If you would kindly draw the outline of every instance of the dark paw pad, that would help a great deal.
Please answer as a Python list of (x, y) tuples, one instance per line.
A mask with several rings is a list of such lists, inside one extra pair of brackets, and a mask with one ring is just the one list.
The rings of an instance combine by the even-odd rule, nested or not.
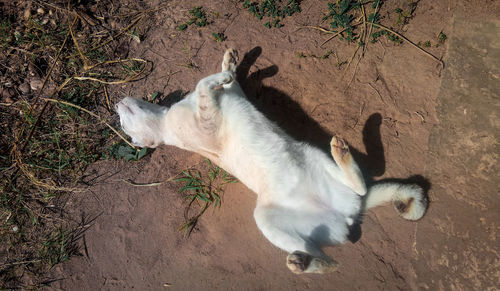
[(303, 252), (297, 251), (287, 256), (287, 265), (290, 270), (295, 273), (303, 273), (308, 267), (311, 262), (312, 258), (313, 257), (308, 254)]

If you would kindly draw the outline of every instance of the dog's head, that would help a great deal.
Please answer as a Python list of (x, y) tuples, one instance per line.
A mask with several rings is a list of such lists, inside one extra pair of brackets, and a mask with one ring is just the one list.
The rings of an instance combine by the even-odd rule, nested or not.
[(132, 138), (132, 143), (136, 146), (154, 148), (164, 143), (163, 136), (162, 134), (166, 115), (168, 108), (130, 97), (126, 97), (114, 106), (120, 117), (120, 124), (125, 133)]

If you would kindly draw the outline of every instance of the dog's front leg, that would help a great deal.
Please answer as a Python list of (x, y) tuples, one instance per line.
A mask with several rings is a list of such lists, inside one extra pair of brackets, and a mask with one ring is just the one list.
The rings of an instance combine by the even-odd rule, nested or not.
[(224, 55), (222, 63), (222, 70), (221, 72), (207, 77), (203, 79), (197, 84), (195, 97), (197, 95), (197, 112), (201, 122), (206, 127), (212, 127), (213, 125), (218, 123), (218, 118), (220, 120), (217, 96), (224, 90), (223, 85), (231, 83), (235, 78), (236, 66), (237, 68), (238, 55), (237, 51), (233, 49), (227, 49)]
[(231, 83), (234, 79), (234, 74), (230, 71), (225, 71), (209, 76), (203, 79), (198, 83), (195, 91), (196, 101), (196, 112), (199, 123), (202, 129), (207, 132), (212, 132), (217, 129), (221, 119), (221, 116), (218, 99), (219, 94), (223, 93), (224, 88), (222, 86), (225, 84)]

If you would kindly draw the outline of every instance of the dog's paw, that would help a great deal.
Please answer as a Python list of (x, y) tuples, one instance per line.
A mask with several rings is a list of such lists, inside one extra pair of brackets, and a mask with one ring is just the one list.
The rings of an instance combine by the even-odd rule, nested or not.
[(298, 274), (304, 273), (309, 266), (311, 262), (312, 258), (312, 256), (306, 253), (300, 251), (296, 251), (291, 254), (290, 253), (287, 257), (286, 265), (293, 273)]
[(222, 70), (225, 71), (231, 71), (234, 73), (236, 70), (236, 68), (238, 60), (238, 53), (235, 49), (229, 48), (231, 49), (227, 49), (224, 55), (222, 66)]
[(330, 144), (331, 148), (331, 153), (333, 157), (338, 164), (344, 164), (350, 162), (350, 157), (351, 157), (348, 145), (346, 141), (342, 138), (340, 136), (334, 135), (331, 140)]

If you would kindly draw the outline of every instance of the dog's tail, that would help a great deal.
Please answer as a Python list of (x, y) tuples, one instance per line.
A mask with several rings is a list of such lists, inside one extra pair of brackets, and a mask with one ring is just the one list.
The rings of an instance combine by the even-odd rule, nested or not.
[(393, 205), (400, 216), (408, 220), (417, 220), (424, 216), (427, 209), (428, 203), (422, 188), (417, 185), (411, 184), (405, 184), (390, 182), (385, 183), (374, 184), (369, 190), (366, 196), (365, 205), (365, 210), (378, 206), (387, 202), (392, 201)]

